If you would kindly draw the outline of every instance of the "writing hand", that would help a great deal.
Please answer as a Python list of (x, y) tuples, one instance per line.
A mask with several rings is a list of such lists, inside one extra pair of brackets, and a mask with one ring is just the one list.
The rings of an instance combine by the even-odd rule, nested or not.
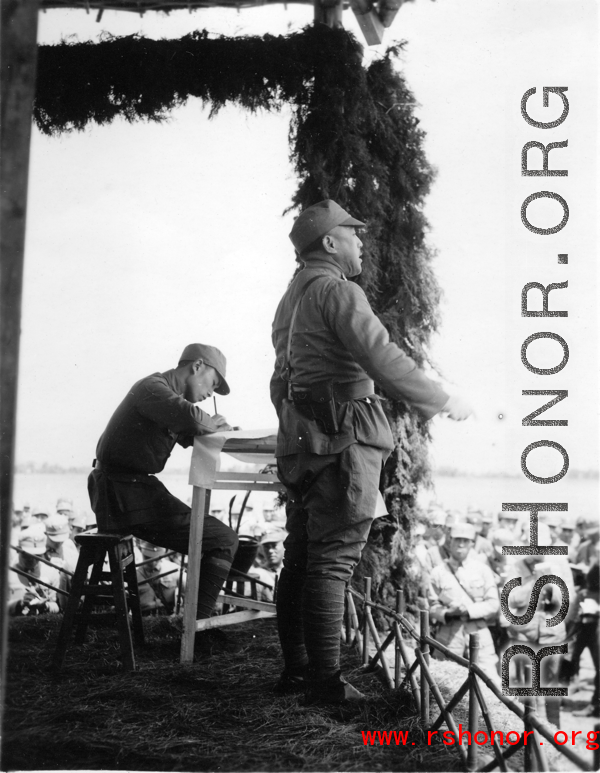
[(218, 430), (231, 430), (232, 428), (227, 422), (224, 416), (219, 414), (215, 414), (212, 418), (215, 423)]

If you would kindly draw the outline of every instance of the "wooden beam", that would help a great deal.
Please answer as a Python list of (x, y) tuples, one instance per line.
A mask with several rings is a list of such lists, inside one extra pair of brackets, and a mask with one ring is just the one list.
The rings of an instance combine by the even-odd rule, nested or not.
[(378, 15), (382, 23), (384, 28), (389, 28), (401, 7), (406, 0), (380, 0), (378, 7)]
[(1, 100), (0, 133), (0, 174), (1, 186), (0, 219), (0, 509), (0, 625), (0, 724), (3, 720), (6, 678), (8, 575), (12, 506), (18, 370), (25, 231), (32, 109), (36, 77), (38, 0), (1, 0), (0, 78)]
[(373, 6), (368, 0), (350, 0), (350, 5), (355, 15), (368, 46), (382, 44), (384, 32), (384, 27), (380, 18)]
[(314, 0), (314, 19), (315, 23), (323, 23), (332, 28), (343, 26), (342, 21), (342, 16), (343, 4), (342, 0)]

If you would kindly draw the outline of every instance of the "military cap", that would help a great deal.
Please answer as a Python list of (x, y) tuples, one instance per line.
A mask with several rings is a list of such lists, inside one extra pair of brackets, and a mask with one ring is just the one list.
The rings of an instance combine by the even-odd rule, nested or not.
[(178, 361), (194, 361), (200, 359), (207, 365), (214, 368), (220, 378), (221, 383), (215, 390), (218, 394), (227, 395), (231, 392), (226, 380), (226, 359), (222, 352), (217, 348), (212, 346), (198, 343), (194, 343), (186, 346)]
[(289, 236), (297, 252), (300, 253), (314, 241), (330, 232), (334, 228), (339, 225), (360, 227), (366, 224), (354, 218), (336, 202), (330, 199), (326, 199), (305, 209), (295, 221)]
[(482, 523), (492, 523), (494, 519), (493, 518), (493, 514), (488, 511), (482, 511), (481, 516)]
[(42, 518), (47, 519), (50, 515), (50, 509), (43, 506), (34, 506), (31, 512), (32, 516), (39, 519)]
[(66, 498), (60, 498), (56, 504), (56, 512), (65, 511), (73, 511), (73, 502)]
[(45, 553), (47, 548), (46, 541), (46, 534), (44, 529), (39, 525), (33, 525), (21, 531), (19, 538), (19, 547), (24, 551), (30, 554), (37, 555), (41, 555)]
[(476, 537), (476, 532), (474, 527), (472, 524), (464, 523), (457, 523), (452, 526), (450, 533), (450, 538), (459, 538), (468, 539), (474, 541)]
[(506, 546), (513, 546), (515, 541), (515, 536), (513, 532), (508, 529), (499, 528), (493, 532), (491, 539), (494, 549), (500, 554), (502, 554), (502, 548)]
[(267, 543), (277, 543), (282, 542), (286, 539), (287, 535), (287, 531), (284, 529), (272, 529), (263, 535), (260, 540), (260, 544), (263, 545)]
[(69, 523), (67, 517), (63, 515), (57, 514), (56, 515), (49, 517), (45, 523), (46, 535), (55, 542), (62, 542), (69, 538)]
[(482, 515), (481, 511), (473, 510), (466, 513), (466, 522), (475, 525), (479, 525), (483, 522)]
[(548, 512), (542, 516), (541, 520), (550, 528), (559, 528), (562, 522), (562, 518), (560, 514), (556, 512)]
[(516, 521), (518, 520), (518, 516), (515, 512), (511, 511), (502, 511), (498, 513), (498, 519), (508, 520), (512, 520)]

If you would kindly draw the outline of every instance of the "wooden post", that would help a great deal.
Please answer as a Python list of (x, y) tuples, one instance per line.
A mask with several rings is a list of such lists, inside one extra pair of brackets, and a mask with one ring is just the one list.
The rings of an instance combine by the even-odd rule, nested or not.
[[(430, 635), (429, 610), (420, 610), (420, 636), (419, 649), (423, 656), (425, 662), (428, 666), (430, 662), (430, 649), (429, 645), (424, 639)], [(426, 731), (429, 727), (430, 720), (429, 699), (429, 684), (423, 672), (421, 672), (420, 678), (421, 722)]]
[(38, 0), (2, 0), (1, 21), (1, 107), (0, 130), (0, 176), (2, 183), (0, 214), (0, 252), (2, 260), (0, 266), (0, 520), (0, 623), (0, 726), (3, 719), (6, 676), (8, 576), (13, 488), (13, 481), (22, 289), (32, 109), (36, 79)]
[(367, 666), (369, 662), (369, 633), (368, 606), (367, 602), (371, 600), (371, 578), (366, 576), (364, 581), (365, 593), (365, 600), (363, 612), (363, 646), (362, 651), (363, 661), (363, 665)]
[[(469, 674), (469, 719), (468, 723), (471, 742), (467, 750), (467, 771), (473, 771), (477, 770), (477, 745), (474, 739), (479, 726), (479, 708), (475, 686), (476, 675), (470, 667)], [(477, 633), (472, 633), (469, 637), (469, 662), (470, 666), (477, 665), (479, 645), (479, 637)]]
[[(401, 682), (401, 662), (402, 664), (400, 647), (397, 636), (395, 638), (395, 651), (394, 674), (394, 687), (398, 689)], [(396, 593), (396, 612), (401, 615), (403, 611), (404, 595), (402, 589), (398, 589)], [(398, 630), (400, 630), (397, 621), (394, 624)]]
[[(522, 700), (524, 705), (524, 719), (523, 717), (524, 727), (523, 737), (524, 743), (524, 771), (529, 772), (535, 770), (534, 758), (532, 746), (532, 736), (526, 736), (525, 733), (533, 730), (530, 720), (531, 715), (535, 713), (535, 698), (528, 696), (524, 696)], [(525, 739), (527, 738), (528, 742), (529, 743), (525, 744)]]
[(188, 553), (188, 564), (183, 621), (183, 630), (181, 644), (180, 663), (193, 662), (196, 627), (197, 604), (200, 575), (200, 567), (202, 552), (202, 540), (205, 509), (209, 501), (209, 494), (204, 488), (193, 486), (192, 507)]
[(314, 0), (314, 18), (315, 24), (322, 23), (333, 28), (343, 26), (342, 22), (343, 0)]

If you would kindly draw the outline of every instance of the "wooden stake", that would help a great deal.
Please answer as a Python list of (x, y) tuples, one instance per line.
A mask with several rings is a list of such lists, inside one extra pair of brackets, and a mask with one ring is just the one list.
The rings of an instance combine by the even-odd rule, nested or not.
[(0, 175), (2, 182), (0, 216), (0, 339), (0, 531), (3, 535), (0, 556), (0, 618), (2, 631), (0, 641), (0, 724), (3, 718), (6, 679), (7, 627), (6, 623), (8, 592), (9, 536), (11, 525), (18, 369), (27, 193), (32, 112), (36, 73), (38, 0), (3, 0), (1, 12), (1, 107), (0, 130)]

